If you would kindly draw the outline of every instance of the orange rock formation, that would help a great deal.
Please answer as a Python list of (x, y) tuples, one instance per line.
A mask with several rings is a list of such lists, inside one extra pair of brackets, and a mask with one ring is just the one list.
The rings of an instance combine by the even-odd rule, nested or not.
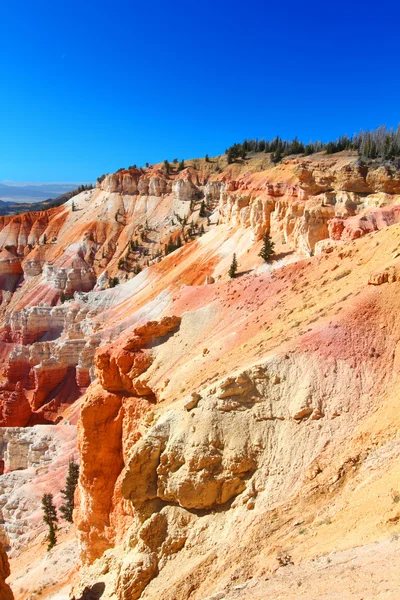
[(3, 600), (13, 600), (13, 595), (9, 586), (6, 584), (5, 579), (10, 575), (10, 571), (8, 559), (5, 551), (2, 545), (0, 543), (0, 598)]

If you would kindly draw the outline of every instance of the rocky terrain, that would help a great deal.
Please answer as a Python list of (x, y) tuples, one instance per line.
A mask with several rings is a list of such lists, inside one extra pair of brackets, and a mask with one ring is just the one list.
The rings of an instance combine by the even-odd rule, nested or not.
[[(0, 448), (3, 472), (0, 478), (1, 541), (11, 557), (11, 584), (16, 600), (37, 598), (125, 600), (146, 599), (185, 600), (281, 597), (290, 598), (397, 598), (400, 521), (398, 374), (400, 328), (396, 311), (400, 273), (400, 172), (389, 165), (360, 163), (350, 151), (330, 156), (288, 157), (275, 167), (262, 152), (228, 165), (225, 157), (188, 161), (183, 171), (173, 166), (168, 175), (162, 165), (121, 171), (102, 179), (95, 190), (87, 190), (56, 209), (0, 218), (0, 350), (4, 364), (0, 382)], [(70, 457), (79, 455), (80, 471), (73, 528), (61, 528), (59, 544), (47, 555), (40, 515), (40, 497), (47, 492), (55, 493), (57, 503)], [(258, 255), (267, 229), (275, 242), (275, 256), (266, 264)], [(227, 276), (234, 252), (240, 266), (234, 280)], [(33, 582), (25, 577), (28, 563), (35, 574)]]

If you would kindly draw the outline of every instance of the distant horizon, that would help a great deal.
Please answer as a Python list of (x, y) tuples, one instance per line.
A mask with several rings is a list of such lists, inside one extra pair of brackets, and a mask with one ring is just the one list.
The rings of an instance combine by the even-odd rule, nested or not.
[(56, 198), (65, 193), (72, 191), (82, 185), (88, 185), (95, 182), (85, 182), (81, 181), (75, 182), (20, 182), (4, 180), (0, 182), (0, 199), (2, 202), (21, 203), (43, 202), (47, 200)]
[(86, 184), (95, 183), (95, 180), (62, 181), (21, 181), (9, 180), (5, 179), (0, 181), (0, 184), (6, 185), (10, 187), (19, 186), (28, 186), (51, 185), (79, 185)]

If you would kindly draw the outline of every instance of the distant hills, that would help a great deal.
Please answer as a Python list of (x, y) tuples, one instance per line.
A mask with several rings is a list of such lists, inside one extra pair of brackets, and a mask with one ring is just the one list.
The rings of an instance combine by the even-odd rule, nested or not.
[(92, 188), (92, 184), (82, 185), (79, 186), (75, 183), (59, 183), (19, 184), (11, 182), (0, 182), (0, 216), (16, 214), (24, 212), (40, 211), (59, 206), (81, 191)]
[(5, 182), (0, 182), (0, 201), (8, 203), (23, 202), (33, 202), (42, 201), (57, 197), (61, 195), (77, 188), (79, 184), (74, 182), (68, 183), (50, 183), (46, 182), (42, 183), (16, 183), (7, 181)]

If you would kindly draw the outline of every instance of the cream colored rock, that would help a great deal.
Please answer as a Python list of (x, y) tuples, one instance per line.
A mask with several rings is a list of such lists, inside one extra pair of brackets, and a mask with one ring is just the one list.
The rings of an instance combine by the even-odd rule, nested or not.
[(127, 554), (123, 561), (117, 583), (117, 592), (119, 600), (138, 600), (146, 586), (156, 573), (157, 567), (157, 561), (154, 554), (146, 552), (140, 553), (134, 552)]
[(185, 178), (176, 180), (172, 185), (172, 190), (176, 197), (179, 201), (188, 202), (192, 201), (198, 196), (199, 190), (192, 182), (190, 178)]
[(61, 426), (48, 426), (38, 425), (31, 428), (1, 428), (0, 433), (0, 456), (4, 462), (5, 473), (0, 476), (0, 536), (3, 542), (11, 547), (10, 556), (17, 556), (38, 534), (46, 531), (39, 508), (44, 489), (54, 494), (58, 505), (60, 498), (60, 490), (64, 484), (69, 460), (73, 457), (77, 458), (75, 427), (67, 425)]

